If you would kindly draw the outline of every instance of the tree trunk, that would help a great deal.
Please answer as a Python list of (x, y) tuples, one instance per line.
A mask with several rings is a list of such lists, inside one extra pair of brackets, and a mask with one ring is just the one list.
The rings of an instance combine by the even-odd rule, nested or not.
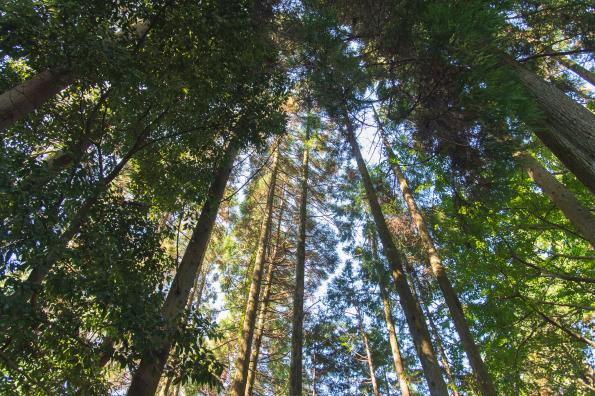
[(411, 292), (404, 273), (402, 260), (387, 225), (369, 174), (354, 133), (354, 129), (346, 110), (344, 110), (344, 119), (348, 140), (350, 144), (362, 178), (371, 212), (383, 246), (385, 256), (389, 262), (396, 289), (405, 315), (415, 348), (422, 365), (425, 378), (431, 395), (448, 396), (448, 391), (432, 346), (429, 332), (422, 313)]
[(69, 72), (63, 69), (57, 68), (46, 70), (36, 75), (30, 79), (16, 86), (0, 95), (0, 131), (4, 130), (12, 126), (16, 122), (38, 108), (51, 99), (73, 82), (73, 77)]
[(409, 381), (406, 374), (405, 367), (400, 351), (393, 318), (389, 295), (387, 289), (386, 280), (384, 279), (380, 261), (378, 254), (376, 235), (370, 235), (370, 239), (372, 247), (372, 256), (375, 261), (379, 287), (383, 305), (385, 320), (389, 337), (395, 370), (399, 383), (400, 390), (402, 396), (410, 396), (409, 385)]
[(263, 336), (267, 313), (270, 298), (271, 286), (274, 268), (274, 254), (269, 261), (267, 272), (264, 280), (263, 301), (261, 302), (254, 337), (254, 341), (251, 350), (250, 362), (245, 393), (245, 396), (252, 396), (258, 367), (258, 359)]
[(574, 61), (566, 57), (562, 56), (563, 57), (557, 57), (556, 60), (568, 69), (572, 71), (584, 80), (591, 84), (591, 85), (595, 86), (595, 74)]
[[(238, 149), (236, 143), (231, 143), (225, 158), (213, 180), (199, 218), (183, 257), (177, 270), (164, 304), (161, 310), (162, 316), (169, 329), (173, 331), (177, 324), (188, 300), (189, 295), (202, 263), (215, 222), (220, 204), (222, 200)], [(153, 396), (158, 383), (173, 342), (171, 338), (156, 341), (153, 357), (147, 357), (142, 359), (138, 368), (134, 374), (127, 395), (132, 396)]]
[(252, 396), (257, 372), (258, 360), (266, 319), (267, 311), (270, 301), (270, 296), (273, 277), (274, 266), (276, 262), (281, 241), (281, 226), (284, 210), (284, 201), (279, 211), (274, 248), (268, 259), (268, 267), (264, 281), (263, 300), (260, 305), (259, 313), (251, 354), (245, 396)]
[(262, 282), (264, 267), (266, 248), (270, 232), (272, 217), (273, 204), (275, 193), (275, 188), (278, 169), (279, 151), (278, 145), (275, 150), (265, 212), (263, 225), (259, 237), (257, 248), (250, 289), (247, 302), (241, 337), (239, 342), (238, 353), (234, 364), (235, 368), (234, 377), (231, 386), (231, 396), (244, 396), (248, 374), (251, 351), (251, 347), (254, 335), (258, 303)]
[(595, 115), (568, 97), (558, 89), (545, 81), (533, 72), (527, 69), (507, 55), (503, 60), (515, 73), (517, 77), (536, 101), (541, 111), (540, 119), (532, 123), (535, 133), (539, 138), (560, 160), (591, 192), (595, 194)]
[(535, 184), (540, 187), (544, 194), (548, 196), (557, 208), (561, 210), (565, 216), (579, 233), (595, 247), (595, 216), (586, 208), (578, 200), (572, 192), (571, 192), (542, 166), (539, 161), (526, 153), (516, 153), (515, 156), (526, 171)]
[(360, 319), (359, 325), (360, 327), (360, 332), (363, 340), (366, 352), (366, 356), (369, 370), (370, 374), (370, 379), (372, 384), (374, 396), (379, 396), (379, 392), (377, 380), (375, 373), (375, 369), (370, 348), (369, 347), (369, 341)]
[[(420, 291), (421, 298), (417, 297), (421, 302), (422, 309), (428, 319), (430, 326), (430, 328), (440, 355), (440, 358), (454, 396), (459, 396), (458, 388), (453, 375), (440, 335), (427, 306), (431, 298), (427, 298), (421, 290), (421, 285), (417, 285)], [(409, 273), (411, 280), (412, 290), (416, 295), (416, 277), (410, 269)]]
[(302, 176), (301, 185), (301, 191), (299, 215), (299, 227), (296, 257), (296, 279), (293, 302), (292, 334), (291, 339), (291, 360), (289, 382), (289, 396), (302, 396), (302, 360), (303, 338), (304, 298), (305, 256), (307, 213), (308, 185), (309, 163), (310, 128), (307, 124), (305, 138), (303, 144)]
[(429, 262), (429, 267), (437, 281), (444, 297), (446, 304), (453, 319), (454, 324), (475, 376), (482, 394), (486, 396), (497, 395), (496, 391), (470, 330), (459, 299), (448, 277), (426, 225), (422, 214), (415, 201), (405, 176), (402, 171), (396, 156), (391, 148), (383, 129), (376, 114), (380, 130), (388, 157), (399, 183), (403, 198), (407, 205), (410, 214), (417, 228)]

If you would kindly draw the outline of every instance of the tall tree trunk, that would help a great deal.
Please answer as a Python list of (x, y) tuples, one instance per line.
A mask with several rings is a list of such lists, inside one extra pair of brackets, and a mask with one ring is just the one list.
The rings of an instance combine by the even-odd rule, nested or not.
[(4, 130), (12, 126), (14, 123), (23, 118), (29, 113), (35, 110), (51, 99), (73, 82), (73, 76), (66, 70), (59, 68), (46, 70), (36, 75), (30, 79), (16, 86), (0, 95), (0, 131)]
[(506, 56), (503, 61), (515, 72), (517, 77), (523, 84), (529, 93), (533, 96), (541, 111), (540, 119), (531, 125), (539, 138), (582, 183), (593, 193), (595, 193), (595, 115), (587, 109), (575, 102), (554, 86), (546, 82), (540, 77), (520, 64), (510, 57)]
[(483, 361), (479, 350), (473, 338), (457, 294), (451, 284), (434, 243), (425, 223), (423, 216), (416, 203), (395, 154), (391, 148), (377, 114), (376, 117), (388, 157), (399, 183), (403, 198), (407, 205), (410, 214), (417, 228), (429, 262), (429, 266), (441, 290), (458, 334), (477, 381), (482, 394), (488, 396), (497, 394), (488, 371)]
[(279, 145), (276, 146), (274, 155), (268, 193), (263, 225), (260, 232), (249, 294), (248, 296), (242, 331), (237, 354), (234, 365), (235, 369), (234, 377), (231, 386), (231, 396), (244, 396), (247, 381), (251, 350), (256, 321), (258, 303), (261, 289), (267, 247), (271, 226), (273, 205), (279, 158)]
[(289, 396), (302, 396), (302, 360), (303, 338), (304, 296), (305, 258), (307, 215), (309, 160), (310, 130), (309, 123), (306, 127), (306, 132), (303, 144), (302, 174), (301, 183), (301, 191), (299, 215), (299, 227), (296, 257), (296, 277), (293, 300), (292, 336), (291, 337), (291, 358), (289, 382)]
[(268, 257), (268, 266), (265, 279), (264, 280), (263, 299), (260, 305), (259, 314), (251, 352), (245, 396), (252, 396), (258, 367), (258, 360), (266, 319), (267, 312), (270, 301), (270, 296), (273, 278), (274, 265), (277, 261), (278, 254), (281, 241), (281, 227), (284, 211), (285, 202), (282, 201), (277, 223), (275, 242), (274, 248)]
[(362, 178), (371, 212), (383, 246), (385, 255), (389, 263), (397, 292), (405, 315), (415, 348), (422, 365), (424, 374), (431, 395), (447, 396), (448, 392), (432, 345), (428, 328), (422, 313), (411, 292), (404, 273), (401, 256), (394, 242), (379, 204), (378, 198), (355, 136), (354, 128), (345, 109), (344, 118), (348, 140), (350, 144)]
[(422, 308), (429, 322), (431, 331), (435, 341), (445, 373), (449, 381), (449, 385), (452, 391), (454, 396), (459, 396), (458, 386), (455, 381), (443, 344), (442, 340), (436, 325), (428, 308), (429, 301), (431, 301), (431, 297), (429, 298), (422, 290), (422, 288), (412, 270), (409, 270), (409, 273), (413, 292), (417, 295), (416, 288), (420, 290), (418, 300), (420, 300)]
[(572, 71), (580, 77), (595, 87), (595, 74), (574, 61), (564, 56), (561, 57), (557, 57), (556, 60), (568, 69)]
[[(217, 215), (233, 165), (238, 149), (235, 141), (230, 147), (223, 162), (215, 175), (199, 218), (180, 264), (177, 270), (164, 304), (161, 310), (161, 314), (170, 331), (175, 329), (187, 303), (190, 292), (201, 266), (216, 219)], [(154, 348), (154, 352), (151, 356), (142, 359), (138, 368), (134, 374), (127, 395), (132, 396), (150, 396), (154, 395), (166, 361), (174, 342), (170, 337), (156, 341)]]
[(571, 192), (541, 165), (539, 161), (526, 153), (519, 152), (515, 154), (521, 164), (535, 184), (540, 187), (544, 194), (548, 196), (557, 208), (561, 210), (577, 231), (595, 247), (595, 216), (586, 208), (578, 200), (572, 192)]
[(375, 261), (379, 287), (382, 301), (383, 301), (383, 308), (387, 330), (389, 334), (389, 339), (395, 370), (399, 383), (400, 390), (402, 396), (410, 396), (409, 385), (409, 381), (406, 374), (405, 367), (400, 351), (393, 318), (389, 295), (385, 278), (384, 278), (378, 253), (376, 237), (372, 232), (370, 238), (372, 249), (372, 256)]
[(369, 341), (367, 335), (360, 319), (359, 323), (360, 331), (364, 344), (366, 352), (366, 357), (368, 365), (370, 375), (370, 379), (372, 384), (374, 396), (379, 396), (379, 391), (378, 384), (375, 372), (375, 368), (371, 352), (369, 345)]

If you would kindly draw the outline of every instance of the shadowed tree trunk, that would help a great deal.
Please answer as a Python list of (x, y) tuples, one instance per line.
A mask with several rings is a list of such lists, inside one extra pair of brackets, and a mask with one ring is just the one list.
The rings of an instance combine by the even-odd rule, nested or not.
[(535, 184), (540, 187), (544, 194), (548, 196), (557, 208), (561, 210), (577, 231), (595, 247), (595, 216), (586, 208), (578, 200), (572, 192), (571, 192), (541, 165), (539, 161), (526, 153), (518, 153), (514, 154)]
[(436, 344), (444, 370), (449, 381), (449, 386), (453, 392), (453, 396), (459, 396), (458, 386), (455, 381), (443, 344), (442, 340), (428, 307), (428, 303), (432, 300), (424, 293), (423, 293), (421, 285), (419, 285), (419, 281), (413, 271), (409, 269), (409, 273), (411, 281), (412, 291), (417, 295), (416, 289), (420, 290), (418, 299), (420, 300), (422, 309), (428, 319), (430, 326), (430, 328)]
[(305, 256), (307, 214), (308, 184), (309, 161), (310, 129), (309, 123), (306, 126), (306, 132), (303, 144), (303, 151), (301, 189), (299, 216), (299, 228), (297, 246), (296, 277), (293, 300), (292, 334), (291, 339), (291, 360), (289, 382), (289, 396), (302, 396), (302, 360), (303, 338), (304, 298)]
[(477, 381), (482, 394), (486, 396), (493, 396), (497, 394), (488, 371), (484, 363), (479, 350), (474, 340), (458, 297), (448, 277), (432, 238), (426, 226), (424, 218), (415, 201), (405, 176), (402, 171), (397, 158), (389, 144), (384, 130), (377, 114), (375, 113), (376, 118), (388, 158), (399, 184), (403, 198), (407, 205), (410, 214), (418, 230), (428, 260), (426, 262), (431, 270), (441, 290), (458, 334)]
[[(161, 310), (162, 317), (172, 333), (181, 317), (188, 300), (190, 292), (201, 266), (216, 219), (217, 215), (233, 165), (238, 149), (236, 143), (231, 143), (225, 158), (213, 180), (199, 218), (180, 264), (177, 270), (164, 304)], [(154, 353), (142, 359), (138, 368), (132, 377), (131, 384), (127, 396), (153, 396), (158, 384), (165, 364), (173, 343), (172, 338), (166, 337), (165, 339), (157, 340), (154, 345)]]
[(251, 352), (251, 348), (254, 335), (258, 304), (262, 283), (266, 252), (266, 248), (268, 244), (272, 218), (273, 203), (275, 194), (275, 188), (278, 169), (279, 151), (279, 143), (275, 149), (264, 217), (258, 241), (257, 248), (250, 289), (249, 291), (241, 336), (239, 342), (238, 352), (234, 363), (235, 371), (230, 393), (233, 396), (244, 396), (246, 387)]
[(8, 128), (31, 112), (35, 110), (51, 99), (73, 82), (73, 77), (67, 70), (59, 68), (46, 70), (25, 81), (0, 95), (0, 131)]
[(432, 345), (429, 331), (423, 315), (411, 292), (404, 273), (403, 264), (400, 254), (393, 240), (380, 206), (377, 195), (356, 139), (353, 125), (345, 108), (343, 114), (346, 131), (347, 139), (350, 144), (361, 175), (370, 209), (384, 249), (384, 253), (390, 265), (395, 287), (399, 296), (401, 305), (403, 309), (417, 354), (422, 364), (424, 375), (431, 395), (447, 396), (448, 392)]
[(536, 74), (523, 66), (509, 56), (503, 56), (504, 61), (515, 73), (527, 90), (534, 98), (541, 111), (539, 119), (531, 123), (536, 135), (560, 160), (591, 192), (595, 194), (595, 115), (588, 110), (574, 101), (554, 86), (549, 84)]

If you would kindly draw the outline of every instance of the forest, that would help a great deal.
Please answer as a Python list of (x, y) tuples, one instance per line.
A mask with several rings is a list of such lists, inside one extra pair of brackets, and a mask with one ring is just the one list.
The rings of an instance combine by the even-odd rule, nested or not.
[(0, 395), (253, 396), (277, 395), (584, 396), (595, 395), (595, 4), (586, 0), (2, 0), (0, 4)]

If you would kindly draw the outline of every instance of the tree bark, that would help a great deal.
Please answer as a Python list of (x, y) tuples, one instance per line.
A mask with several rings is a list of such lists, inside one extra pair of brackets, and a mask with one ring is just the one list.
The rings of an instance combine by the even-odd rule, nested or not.
[(544, 194), (548, 196), (557, 208), (561, 210), (565, 216), (579, 233), (595, 247), (595, 216), (586, 208), (581, 203), (572, 192), (571, 192), (541, 165), (539, 161), (526, 153), (516, 153), (515, 156), (526, 171), (535, 184), (540, 187)]
[(264, 267), (266, 248), (270, 232), (272, 217), (273, 204), (275, 193), (275, 188), (278, 169), (279, 152), (279, 148), (277, 145), (274, 155), (263, 225), (259, 237), (257, 248), (250, 289), (248, 297), (242, 331), (238, 349), (238, 353), (234, 363), (235, 369), (234, 377), (231, 386), (231, 396), (244, 396), (246, 387), (251, 351), (251, 347), (254, 335), (256, 320), (258, 303), (261, 289)]
[[(215, 222), (217, 215), (233, 165), (238, 149), (236, 143), (231, 143), (224, 161), (215, 175), (191, 238), (173, 280), (161, 312), (163, 318), (170, 331), (175, 329), (187, 303), (190, 292), (202, 263)], [(156, 341), (153, 356), (143, 358), (137, 370), (133, 375), (130, 387), (127, 392), (127, 396), (152, 396), (155, 392), (165, 364), (174, 342), (170, 337)]]
[(304, 296), (305, 258), (307, 212), (309, 161), (310, 128), (307, 124), (303, 147), (301, 190), (299, 217), (299, 227), (296, 257), (296, 281), (294, 290), (291, 347), (291, 360), (289, 382), (289, 396), (302, 396), (302, 360), (303, 338)]
[(253, 394), (258, 365), (258, 359), (263, 336), (267, 313), (270, 298), (271, 286), (274, 268), (274, 254), (270, 258), (266, 275), (264, 280), (263, 301), (261, 302), (255, 331), (253, 344), (251, 349), (250, 362), (245, 393), (245, 396), (252, 396)]
[(379, 119), (376, 114), (377, 120), (387, 154), (400, 187), (403, 198), (407, 205), (410, 214), (418, 230), (428, 261), (429, 266), (441, 290), (458, 334), (477, 381), (482, 394), (486, 396), (493, 396), (497, 394), (488, 371), (484, 363), (479, 350), (474, 340), (457, 294), (451, 284), (434, 243), (425, 223), (423, 216), (416, 203), (405, 176), (402, 171), (396, 156), (391, 148)]
[[(432, 316), (428, 308), (429, 302), (433, 299), (423, 292), (423, 290), (418, 278), (414, 273), (412, 268), (408, 266), (408, 273), (410, 277), (412, 291), (417, 297), (420, 302), (420, 305), (429, 322), (431, 331), (435, 341), (445, 373), (449, 381), (449, 386), (453, 392), (453, 396), (459, 396), (458, 386), (455, 381), (453, 373), (444, 348), (442, 340)], [(418, 295), (417, 289), (419, 289), (419, 293)]]
[(73, 82), (73, 76), (66, 70), (59, 68), (46, 70), (36, 75), (30, 79), (16, 86), (0, 95), (0, 132), (8, 128), (31, 112), (35, 110), (51, 99)]
[(447, 396), (448, 392), (432, 345), (428, 328), (421, 311), (412, 294), (403, 271), (403, 263), (399, 252), (393, 240), (382, 211), (364, 160), (361, 154), (359, 146), (356, 140), (353, 126), (346, 110), (344, 110), (344, 120), (347, 138), (350, 144), (362, 178), (371, 212), (383, 246), (385, 255), (390, 265), (393, 278), (403, 311), (406, 317), (410, 333), (417, 353), (422, 365), (425, 378), (431, 395)]
[(591, 85), (595, 86), (595, 74), (574, 61), (566, 57), (562, 56), (555, 59), (560, 63), (566, 68), (572, 71), (584, 80), (591, 84)]
[(540, 77), (520, 64), (509, 56), (504, 56), (504, 62), (508, 65), (528, 91), (534, 98), (542, 113), (539, 120), (531, 123), (537, 136), (560, 160), (591, 192), (595, 194), (595, 115), (588, 110), (574, 101), (554, 86), (546, 82)]
[(360, 329), (360, 333), (362, 337), (364, 344), (366, 352), (366, 356), (370, 375), (370, 379), (372, 384), (374, 396), (379, 396), (379, 390), (376, 376), (375, 372), (375, 368), (370, 348), (369, 347), (369, 341), (360, 319), (359, 325)]
[(395, 370), (399, 383), (400, 390), (402, 396), (410, 396), (409, 385), (409, 381), (406, 374), (405, 367), (401, 354), (397, 338), (390, 302), (389, 294), (387, 291), (387, 285), (382, 273), (383, 273), (378, 253), (376, 237), (375, 235), (370, 235), (370, 239), (372, 247), (372, 256), (375, 261), (379, 287), (382, 301), (383, 301), (383, 308), (387, 330), (389, 334), (389, 339)]

